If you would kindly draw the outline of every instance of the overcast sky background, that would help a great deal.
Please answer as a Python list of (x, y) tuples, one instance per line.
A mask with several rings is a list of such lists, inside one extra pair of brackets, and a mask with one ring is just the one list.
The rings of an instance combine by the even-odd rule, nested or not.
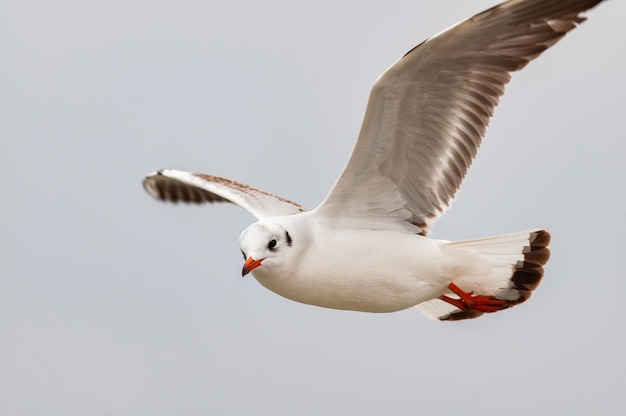
[(0, 208), (0, 415), (409, 415), (466, 414), (622, 414), (625, 405), (626, 359), (624, 243), (626, 200), (623, 123), (626, 91), (626, 1), (610, 1), (589, 12), (590, 19), (513, 79), (491, 125), (483, 147), (453, 207), (434, 227), (434, 238), (457, 240), (545, 226), (553, 235), (552, 256), (541, 286), (527, 304), (475, 320), (452, 323), (433, 322), (414, 310), (379, 315), (323, 309), (291, 302), (264, 289), (252, 278), (242, 279), (238, 234), (255, 219), (234, 205), (176, 206), (154, 202), (140, 184), (146, 173), (161, 168), (201, 171), (242, 181), (313, 207), (322, 200), (341, 171), (355, 143), (371, 84), (386, 67), (423, 39), (496, 3), (492, 0), (280, 1), (27, 1), (8, 0), (0, 4), (0, 74), (2, 197)]

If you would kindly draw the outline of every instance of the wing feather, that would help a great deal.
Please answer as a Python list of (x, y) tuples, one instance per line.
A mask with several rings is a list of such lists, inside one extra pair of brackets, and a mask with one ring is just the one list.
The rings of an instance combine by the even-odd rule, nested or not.
[(274, 216), (290, 215), (306, 211), (303, 207), (296, 203), (242, 183), (220, 177), (205, 174), (171, 170), (162, 170), (150, 174), (143, 180), (143, 185), (147, 192), (157, 199), (170, 202), (203, 203), (227, 202), (236, 204), (249, 212), (258, 219)]
[(329, 217), (354, 218), (354, 225), (389, 227), (423, 233), (451, 204), (478, 150), (490, 119), (514, 71), (518, 71), (586, 19), (581, 14), (603, 0), (512, 0), (496, 6), (444, 31), (414, 48), (387, 70), (373, 86), (361, 131), (354, 151), (344, 171), (326, 199), (317, 210)]

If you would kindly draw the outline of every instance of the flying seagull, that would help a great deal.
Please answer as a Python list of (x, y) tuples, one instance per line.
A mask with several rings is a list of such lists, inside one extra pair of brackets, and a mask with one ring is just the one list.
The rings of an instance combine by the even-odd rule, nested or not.
[(321, 307), (370, 312), (393, 312), (414, 306), (432, 319), (449, 320), (473, 318), (525, 302), (541, 281), (549, 255), (550, 233), (540, 228), (504, 235), (454, 242), (427, 238), (429, 228), (451, 204), (478, 149), (492, 114), (513, 72), (517, 72), (585, 20), (581, 14), (603, 0), (509, 0), (457, 24), (411, 49), (380, 76), (373, 86), (357, 143), (345, 169), (328, 195), (315, 209), (307, 210), (296, 203), (230, 179), (204, 174), (165, 169), (148, 175), (142, 183), (149, 194), (160, 200), (176, 202), (230, 202), (238, 205), (259, 219), (242, 232), (239, 242), (245, 261), (241, 275), (252, 274), (263, 286), (288, 299)]

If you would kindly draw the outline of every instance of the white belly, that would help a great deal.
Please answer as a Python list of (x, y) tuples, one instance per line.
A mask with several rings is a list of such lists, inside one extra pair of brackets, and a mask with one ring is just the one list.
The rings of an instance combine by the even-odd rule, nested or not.
[(454, 259), (442, 248), (444, 243), (420, 236), (386, 231), (356, 231), (327, 235), (324, 241), (314, 240), (299, 257), (297, 262), (282, 270), (273, 270), (270, 274), (260, 268), (252, 273), (262, 285), (280, 295), (295, 301), (323, 307), (371, 312), (390, 312), (405, 309), (427, 300), (440, 296), (451, 279), (451, 270), (454, 266)]

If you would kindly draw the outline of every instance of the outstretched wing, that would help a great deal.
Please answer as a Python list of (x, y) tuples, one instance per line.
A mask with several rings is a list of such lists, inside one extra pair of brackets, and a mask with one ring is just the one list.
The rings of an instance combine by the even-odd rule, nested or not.
[(160, 200), (174, 202), (199, 203), (229, 202), (238, 205), (249, 212), (258, 219), (275, 216), (284, 216), (306, 211), (303, 207), (296, 203), (241, 183), (224, 178), (210, 175), (173, 170), (161, 170), (150, 174), (143, 180), (143, 186), (150, 195)]
[(376, 82), (371, 93), (362, 128), (354, 151), (345, 169), (327, 198), (317, 209), (329, 217), (342, 217), (341, 221), (353, 221), (353, 226), (391, 228), (423, 233), (449, 207), (479, 147), (489, 121), (513, 72), (521, 69), (586, 19), (580, 15), (603, 0), (512, 0), (494, 7), (446, 30), (417, 46), (388, 69)]

